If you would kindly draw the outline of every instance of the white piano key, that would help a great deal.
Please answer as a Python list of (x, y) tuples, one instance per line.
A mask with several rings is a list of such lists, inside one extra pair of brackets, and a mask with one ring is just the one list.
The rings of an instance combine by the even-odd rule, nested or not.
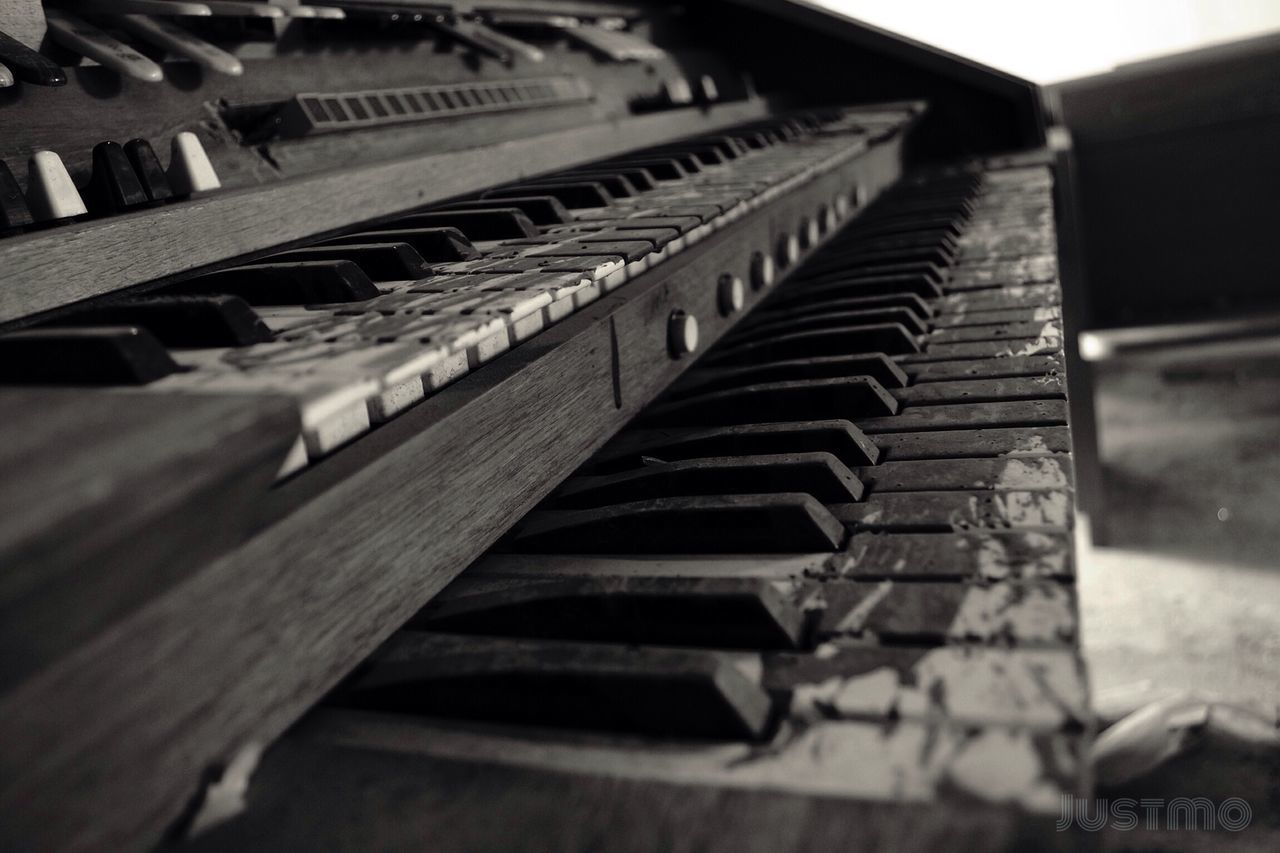
[(164, 79), (161, 67), (149, 59), (96, 27), (60, 9), (47, 9), (46, 14), (49, 35), (51, 39), (65, 47), (97, 62), (104, 67), (126, 76), (146, 82), (159, 82)]
[[(336, 20), (343, 20), (347, 17), (344, 10), (338, 7), (309, 5), (305, 7), (313, 11), (315, 17), (319, 19)], [(299, 9), (304, 7), (295, 7)]]
[(212, 13), (208, 5), (202, 2), (184, 2), (184, 0), (78, 0), (77, 7), (86, 11), (128, 14), (150, 14), (201, 17), (209, 17)]
[(212, 14), (216, 16), (251, 18), (279, 19), (285, 17), (285, 11), (280, 7), (263, 2), (241, 2), (241, 0), (205, 0), (205, 4), (210, 8)]
[(221, 185), (216, 173), (198, 137), (192, 131), (182, 131), (175, 136), (171, 144), (171, 161), (166, 173), (175, 195), (186, 195), (218, 189)]
[(177, 55), (191, 60), (210, 70), (233, 76), (240, 76), (243, 72), (243, 65), (239, 59), (171, 22), (138, 14), (126, 14), (114, 19), (116, 24), (139, 38)]
[(27, 204), (35, 221), (44, 222), (68, 218), (86, 214), (87, 209), (60, 157), (52, 151), (36, 151), (29, 159)]
[(467, 19), (460, 19), (454, 24), (464, 30), (469, 29), (479, 38), (502, 48), (531, 62), (540, 63), (544, 61), (546, 57), (545, 52), (531, 44), (496, 30), (477, 20)]
[(450, 354), (432, 366), (423, 378), (427, 390), (434, 392), (457, 380), (470, 371), (470, 360), (466, 350)]

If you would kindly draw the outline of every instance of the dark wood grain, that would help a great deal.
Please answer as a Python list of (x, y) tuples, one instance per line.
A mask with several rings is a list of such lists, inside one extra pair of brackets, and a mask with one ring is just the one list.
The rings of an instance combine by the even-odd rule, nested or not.
[[(276, 496), (296, 508), (243, 547), (207, 565), (0, 700), (0, 807), (6, 815), (5, 837), (18, 847), (73, 850), (151, 842), (198, 788), (202, 773), (250, 742), (268, 743), (684, 370), (689, 359), (672, 359), (667, 348), (667, 319), (675, 307), (697, 316), (704, 347), (717, 339), (737, 320), (719, 315), (716, 281), (725, 271), (747, 279), (752, 249), (766, 249), (856, 182), (873, 197), (900, 174), (901, 150), (897, 138), (788, 193), (582, 311), (296, 478)], [(623, 147), (670, 132), (664, 120), (591, 130)], [(413, 172), (411, 163), (372, 169), (383, 181)], [(569, 155), (542, 149), (545, 139), (526, 149), (543, 163)], [(509, 162), (509, 152), (490, 152), (479, 163)], [(331, 192), (350, 183), (324, 178)], [(716, 111), (700, 121), (729, 120)]]
[(242, 396), (163, 397), (130, 391), (32, 388), (0, 390), (0, 483), (0, 566), (0, 644), (6, 651), (0, 666), (0, 690), (8, 688), (158, 592), (178, 582), (213, 555), (248, 538), (260, 499), (272, 482), (299, 430), (297, 412), (289, 400)]

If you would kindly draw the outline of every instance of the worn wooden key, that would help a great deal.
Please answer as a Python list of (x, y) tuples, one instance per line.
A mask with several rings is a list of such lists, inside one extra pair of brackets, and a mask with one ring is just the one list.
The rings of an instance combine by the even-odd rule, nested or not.
[(394, 635), (356, 678), (350, 681), (335, 700), (351, 706), (475, 719), (508, 720), (558, 727), (587, 728), (723, 739), (758, 738), (766, 733), (772, 703), (749, 666), (740, 667), (734, 655), (704, 650), (498, 638), (402, 631)]

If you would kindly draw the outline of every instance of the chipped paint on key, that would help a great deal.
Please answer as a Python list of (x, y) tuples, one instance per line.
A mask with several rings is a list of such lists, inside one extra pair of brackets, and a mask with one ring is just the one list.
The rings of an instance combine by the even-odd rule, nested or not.
[(969, 585), (946, 634), (953, 639), (993, 642), (1009, 639), (1019, 643), (1070, 643), (1076, 636), (1075, 604), (1068, 588), (1055, 583), (1019, 583), (1000, 582), (987, 585)]
[(751, 758), (729, 765), (728, 776), (735, 782), (746, 787), (797, 791), (875, 801), (930, 802), (946, 799), (949, 791), (958, 789), (981, 803), (1013, 804), (1033, 813), (1056, 814), (1064, 791), (1074, 790), (1074, 780), (1080, 772), (1076, 756), (1069, 747), (1054, 748), (1045, 742), (1062, 738), (1058, 735), (1039, 736), (1029, 731), (990, 727), (978, 731), (956, 725), (904, 722), (886, 726), (881, 723), (824, 721), (805, 727), (778, 746), (759, 751)]
[(878, 650), (837, 640), (827, 644), (830, 648), (819, 671), (856, 673), (846, 676), (835, 674), (819, 682), (791, 685), (791, 717), (811, 723), (823, 719), (944, 719), (960, 723), (1003, 724), (1052, 731), (1085, 724), (1090, 716), (1082, 668), (1074, 652), (1068, 649), (1009, 649), (963, 646), (927, 649), (908, 667), (899, 668), (886, 663), (870, 671), (859, 671), (859, 662), (879, 656), (892, 660)]
[(860, 533), (851, 537), (844, 553), (832, 555), (826, 562), (823, 574), (829, 577), (868, 580), (884, 578), (902, 580), (1066, 578), (1071, 576), (1071, 537), (1065, 532), (1021, 532), (1004, 531), (977, 533)]

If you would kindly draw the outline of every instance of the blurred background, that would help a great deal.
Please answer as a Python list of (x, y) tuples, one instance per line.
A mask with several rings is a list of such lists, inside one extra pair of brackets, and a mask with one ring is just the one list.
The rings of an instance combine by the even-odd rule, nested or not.
[(947, 0), (817, 0), (820, 4), (861, 20), (1040, 83), (1051, 83), (1106, 71), (1123, 63), (1280, 30), (1280, 0), (1074, 0), (1069, 4), (1031, 0), (970, 0), (961, 4)]

